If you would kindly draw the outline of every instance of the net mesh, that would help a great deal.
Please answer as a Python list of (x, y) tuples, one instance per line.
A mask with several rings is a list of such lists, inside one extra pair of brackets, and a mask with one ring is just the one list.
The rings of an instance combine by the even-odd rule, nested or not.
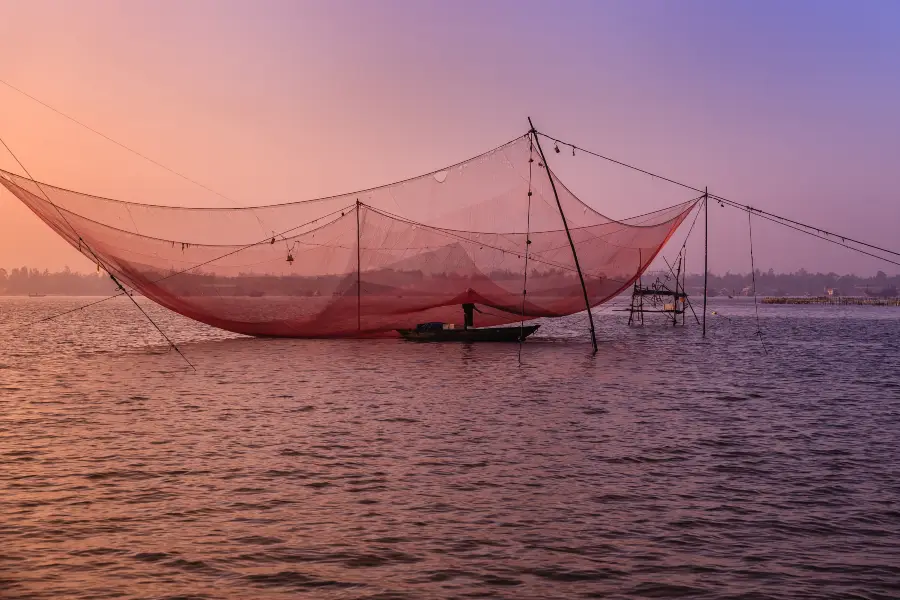
[[(72, 246), (153, 301), (195, 320), (241, 334), (279, 336), (348, 336), (381, 334), (427, 322), (463, 323), (462, 303), (474, 303), (479, 309), (476, 326), (501, 325), (525, 319), (568, 315), (586, 309), (581, 284), (547, 171), (540, 164), (530, 136), (524, 136), (468, 161), (406, 181), (350, 194), (292, 203), (246, 208), (191, 208), (133, 203), (77, 193), (0, 170), (0, 182)], [(611, 220), (586, 205), (552, 175), (580, 263), (590, 304), (596, 307), (624, 290), (645, 270), (696, 203), (695, 199), (663, 210), (621, 221)], [(527, 293), (523, 292), (526, 247), (528, 255)]]

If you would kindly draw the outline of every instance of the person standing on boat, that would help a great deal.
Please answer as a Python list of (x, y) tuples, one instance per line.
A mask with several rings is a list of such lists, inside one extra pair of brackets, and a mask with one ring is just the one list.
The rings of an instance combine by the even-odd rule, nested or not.
[(476, 311), (480, 313), (481, 311), (476, 308), (474, 303), (464, 303), (462, 306), (464, 313), (464, 329), (467, 329), (471, 327), (474, 328), (474, 312)]

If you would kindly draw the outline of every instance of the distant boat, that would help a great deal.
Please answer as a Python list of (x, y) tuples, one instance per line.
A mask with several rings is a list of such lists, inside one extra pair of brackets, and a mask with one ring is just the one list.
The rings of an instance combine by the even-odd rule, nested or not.
[(536, 331), (540, 325), (507, 327), (469, 328), (445, 328), (444, 323), (426, 323), (418, 325), (415, 329), (401, 329), (397, 330), (404, 339), (416, 341), (441, 342), (517, 342), (526, 338)]
[(28, 297), (36, 298), (41, 297), (45, 297), (45, 294), (35, 293), (30, 293), (29, 292)]

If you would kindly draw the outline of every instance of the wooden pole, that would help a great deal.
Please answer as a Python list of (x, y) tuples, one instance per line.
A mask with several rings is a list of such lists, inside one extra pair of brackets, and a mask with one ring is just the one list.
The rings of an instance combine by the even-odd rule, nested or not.
[(708, 186), (704, 193), (704, 213), (705, 241), (704, 252), (704, 283), (703, 306), (702, 331), (702, 336), (706, 338), (706, 319), (707, 309), (708, 287), (708, 207)]
[(681, 262), (683, 269), (680, 269), (681, 273), (682, 273), (681, 288), (684, 295), (682, 299), (681, 307), (682, 311), (682, 326), (686, 325), (685, 324), (687, 305), (686, 280), (687, 269), (686, 266), (686, 249), (681, 260)]
[(531, 128), (530, 132), (535, 142), (548, 176), (561, 217), (564, 227), (573, 255), (575, 266), (580, 280), (590, 325), (591, 339), (594, 353), (598, 352), (593, 318), (589, 299), (585, 283), (575, 247), (561, 204), (552, 174), (545, 156), (542, 150), (537, 132), (530, 117), (528, 118)]
[(673, 300), (673, 327), (677, 326), (677, 322), (679, 293), (679, 286), (681, 275), (681, 271), (682, 261), (680, 257), (676, 273), (675, 290), (675, 294)]
[(361, 204), (358, 199), (356, 202), (356, 215), (357, 237), (357, 303), (358, 331), (361, 331), (361, 262), (360, 231), (360, 210)]

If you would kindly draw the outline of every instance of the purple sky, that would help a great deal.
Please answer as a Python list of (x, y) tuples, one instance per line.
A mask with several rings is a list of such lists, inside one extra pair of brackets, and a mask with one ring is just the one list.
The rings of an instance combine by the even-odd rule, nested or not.
[[(0, 29), (0, 77), (124, 143), (247, 204), (282, 202), (353, 190), (409, 177), (482, 152), (526, 131), (529, 114), (540, 130), (748, 204), (896, 249), (900, 243), (900, 2), (655, 1), (550, 3), (522, 1), (110, 2), (7, 2)], [(0, 85), (0, 132), (36, 177), (87, 192), (156, 203), (220, 205), (224, 202), (125, 152)], [(565, 151), (550, 160), (567, 185), (593, 207), (615, 218), (644, 213), (691, 197), (680, 189)], [(893, 274), (897, 268), (761, 222), (753, 223), (757, 267)], [(84, 261), (4, 191), (0, 196), (0, 267), (87, 268)], [(746, 214), (712, 206), (710, 268), (716, 272), (749, 270)], [(700, 268), (699, 244), (691, 243), (690, 271)], [(8, 155), (0, 155), (0, 167), (18, 171)]]

